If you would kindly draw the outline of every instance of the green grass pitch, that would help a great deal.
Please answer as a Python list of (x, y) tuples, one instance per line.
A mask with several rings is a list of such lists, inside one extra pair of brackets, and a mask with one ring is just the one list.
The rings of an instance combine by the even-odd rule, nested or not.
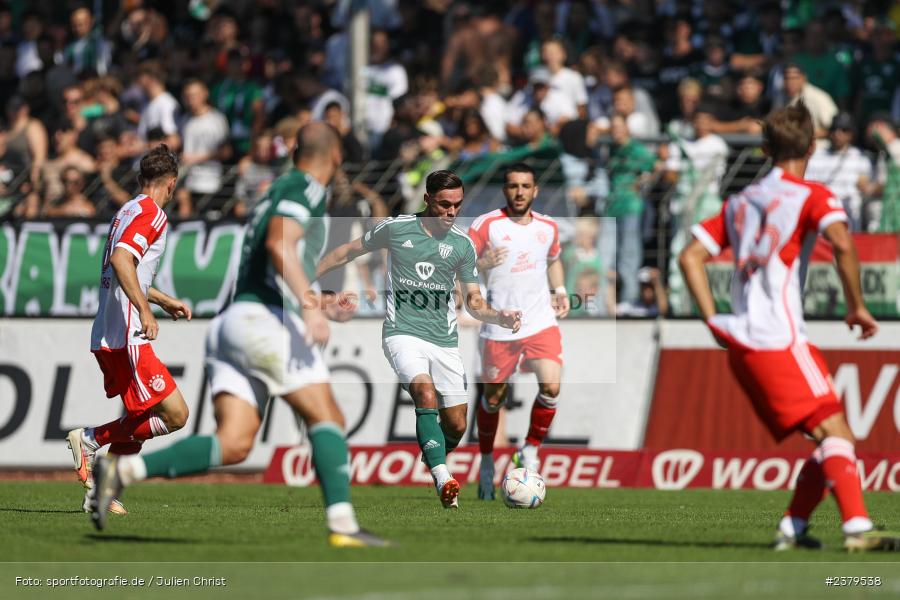
[[(767, 547), (788, 496), (783, 492), (611, 490), (549, 489), (546, 504), (537, 510), (510, 510), (500, 502), (478, 502), (474, 487), (463, 488), (460, 511), (444, 511), (431, 489), (424, 487), (357, 487), (352, 492), (361, 524), (397, 543), (392, 549), (330, 549), (326, 544), (319, 490), (267, 485), (148, 483), (129, 488), (122, 499), (131, 513), (124, 517), (110, 515), (107, 530), (97, 533), (80, 509), (81, 495), (78, 483), (6, 482), (0, 487), (0, 521), (2, 525), (0, 597), (46, 598), (49, 590), (11, 585), (16, 576), (136, 574), (145, 578), (223, 574), (230, 579), (227, 588), (190, 587), (137, 589), (65, 590), (65, 598), (243, 597), (241, 589), (251, 590), (255, 598), (415, 598), (432, 586), (466, 592), (465, 597), (503, 598), (522, 593), (529, 598), (578, 598), (859, 597), (900, 595), (900, 554), (847, 555), (840, 551), (839, 518), (830, 498), (813, 519), (813, 528), (829, 547), (822, 552), (772, 553)], [(900, 526), (900, 503), (892, 493), (868, 494), (867, 502), (876, 521)], [(882, 576), (880, 587), (826, 588), (825, 576)]]

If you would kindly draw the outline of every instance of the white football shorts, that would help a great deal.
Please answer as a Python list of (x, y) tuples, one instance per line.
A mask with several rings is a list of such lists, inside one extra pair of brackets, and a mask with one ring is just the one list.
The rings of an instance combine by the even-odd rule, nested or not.
[(424, 374), (431, 376), (439, 396), (438, 401), (440, 409), (468, 403), (467, 379), (462, 359), (458, 348), (442, 347), (416, 337), (407, 335), (393, 335), (383, 339), (383, 352), (406, 390), (409, 384), (417, 375)]
[(282, 396), (316, 383), (329, 382), (329, 372), (319, 347), (308, 345), (305, 339), (305, 325), (299, 315), (279, 307), (253, 302), (236, 302), (211, 321), (206, 340), (206, 367), (212, 396), (225, 391), (256, 405), (262, 416), (269, 396)]

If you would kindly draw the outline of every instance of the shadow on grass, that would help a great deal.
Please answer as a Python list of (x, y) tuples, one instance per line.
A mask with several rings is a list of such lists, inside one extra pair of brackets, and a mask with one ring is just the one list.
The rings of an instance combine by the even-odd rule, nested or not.
[(649, 539), (609, 538), (582, 536), (558, 536), (554, 537), (529, 537), (527, 541), (541, 543), (563, 543), (609, 545), (636, 545), (666, 547), (686, 547), (718, 549), (723, 548), (769, 549), (770, 545), (766, 543), (715, 541), (711, 542), (697, 541), (681, 541)]
[(89, 540), (99, 542), (122, 542), (135, 543), (158, 544), (195, 544), (198, 540), (182, 538), (174, 538), (132, 535), (95, 534), (86, 534), (84, 537)]
[(83, 510), (71, 509), (73, 510), (53, 509), (38, 509), (16, 508), (0, 507), (0, 512), (26, 513), (47, 514), (83, 514)]

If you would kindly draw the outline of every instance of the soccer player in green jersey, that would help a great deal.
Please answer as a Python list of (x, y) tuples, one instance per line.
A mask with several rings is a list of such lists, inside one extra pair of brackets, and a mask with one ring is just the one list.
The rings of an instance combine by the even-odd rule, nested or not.
[(443, 170), (431, 173), (426, 180), (425, 211), (412, 215), (403, 215), (380, 222), (362, 237), (336, 248), (322, 259), (317, 269), (318, 277), (374, 250), (387, 249), (390, 257), (390, 270), (386, 295), (387, 312), (383, 327), (383, 351), (415, 404), (417, 439), (444, 508), (458, 507), (459, 484), (446, 467), (446, 454), (457, 446), (465, 433), (467, 422), (468, 386), (458, 344), (455, 290), (459, 280), (468, 312), (478, 320), (518, 331), (521, 321), (521, 311), (493, 310), (480, 293), (474, 245), (466, 233), (454, 224), (464, 199), (463, 183), (455, 173)]
[(328, 370), (319, 347), (329, 339), (329, 320), (347, 320), (353, 311), (346, 305), (324, 304), (311, 286), (317, 258), (321, 255), (328, 235), (325, 217), (327, 186), (342, 161), (340, 140), (332, 128), (322, 123), (313, 123), (300, 130), (294, 168), (276, 180), (251, 214), (244, 239), (233, 304), (211, 322), (207, 337), (206, 363), (217, 423), (216, 435), (196, 435), (145, 456), (118, 456), (100, 460), (95, 471), (97, 493), (92, 504), (92, 518), (98, 529), (104, 528), (108, 504), (128, 484), (154, 476), (176, 477), (205, 472), (212, 467), (242, 463), (251, 450), (270, 395), (281, 396), (306, 423), (312, 449), (313, 461), (324, 497), (330, 544), (337, 547), (380, 546), (386, 542), (359, 527), (350, 498), (349, 464), (343, 416), (332, 395)]

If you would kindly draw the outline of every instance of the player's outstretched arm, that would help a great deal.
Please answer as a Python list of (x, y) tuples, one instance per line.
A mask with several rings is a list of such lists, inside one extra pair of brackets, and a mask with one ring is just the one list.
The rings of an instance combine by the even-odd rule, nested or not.
[(189, 320), (192, 318), (192, 312), (189, 306), (181, 300), (171, 297), (155, 288), (150, 287), (148, 294), (148, 301), (152, 304), (158, 305), (176, 321), (180, 318), (183, 317)]
[(276, 216), (270, 220), (265, 245), (274, 269), (280, 274), (288, 288), (302, 304), (302, 317), (307, 328), (307, 342), (315, 344), (326, 344), (330, 335), (328, 320), (323, 313), (320, 298), (311, 289), (310, 283), (303, 270), (301, 259), (297, 253), (297, 245), (304, 233), (303, 227), (294, 219)]
[(827, 226), (823, 232), (824, 237), (832, 244), (837, 270), (842, 283), (847, 309), (845, 321), (852, 332), (854, 326), (859, 325), (861, 330), (860, 339), (866, 339), (874, 336), (878, 329), (877, 323), (865, 306), (861, 290), (859, 261), (851, 234), (845, 222), (836, 222)]
[(119, 284), (126, 296), (137, 309), (142, 328), (140, 336), (151, 341), (158, 336), (158, 325), (150, 307), (148, 300), (142, 292), (137, 274), (135, 255), (121, 247), (116, 247), (111, 256), (109, 261), (114, 271)]
[(514, 333), (518, 331), (521, 325), (521, 311), (516, 311), (502, 310), (498, 311), (489, 306), (486, 300), (482, 295), (479, 287), (477, 283), (465, 283), (463, 292), (465, 295), (465, 300), (468, 311), (474, 318), (483, 322), (499, 325), (508, 329), (512, 329)]
[(363, 244), (363, 238), (358, 238), (345, 244), (339, 246), (324, 256), (317, 266), (317, 271), (316, 275), (317, 279), (321, 277), (325, 274), (335, 269), (345, 265), (351, 261), (372, 251), (365, 248)]
[(705, 321), (715, 314), (715, 305), (704, 264), (712, 257), (704, 245), (694, 238), (681, 253), (679, 257), (679, 265), (682, 271), (687, 286), (697, 305), (702, 316)]

